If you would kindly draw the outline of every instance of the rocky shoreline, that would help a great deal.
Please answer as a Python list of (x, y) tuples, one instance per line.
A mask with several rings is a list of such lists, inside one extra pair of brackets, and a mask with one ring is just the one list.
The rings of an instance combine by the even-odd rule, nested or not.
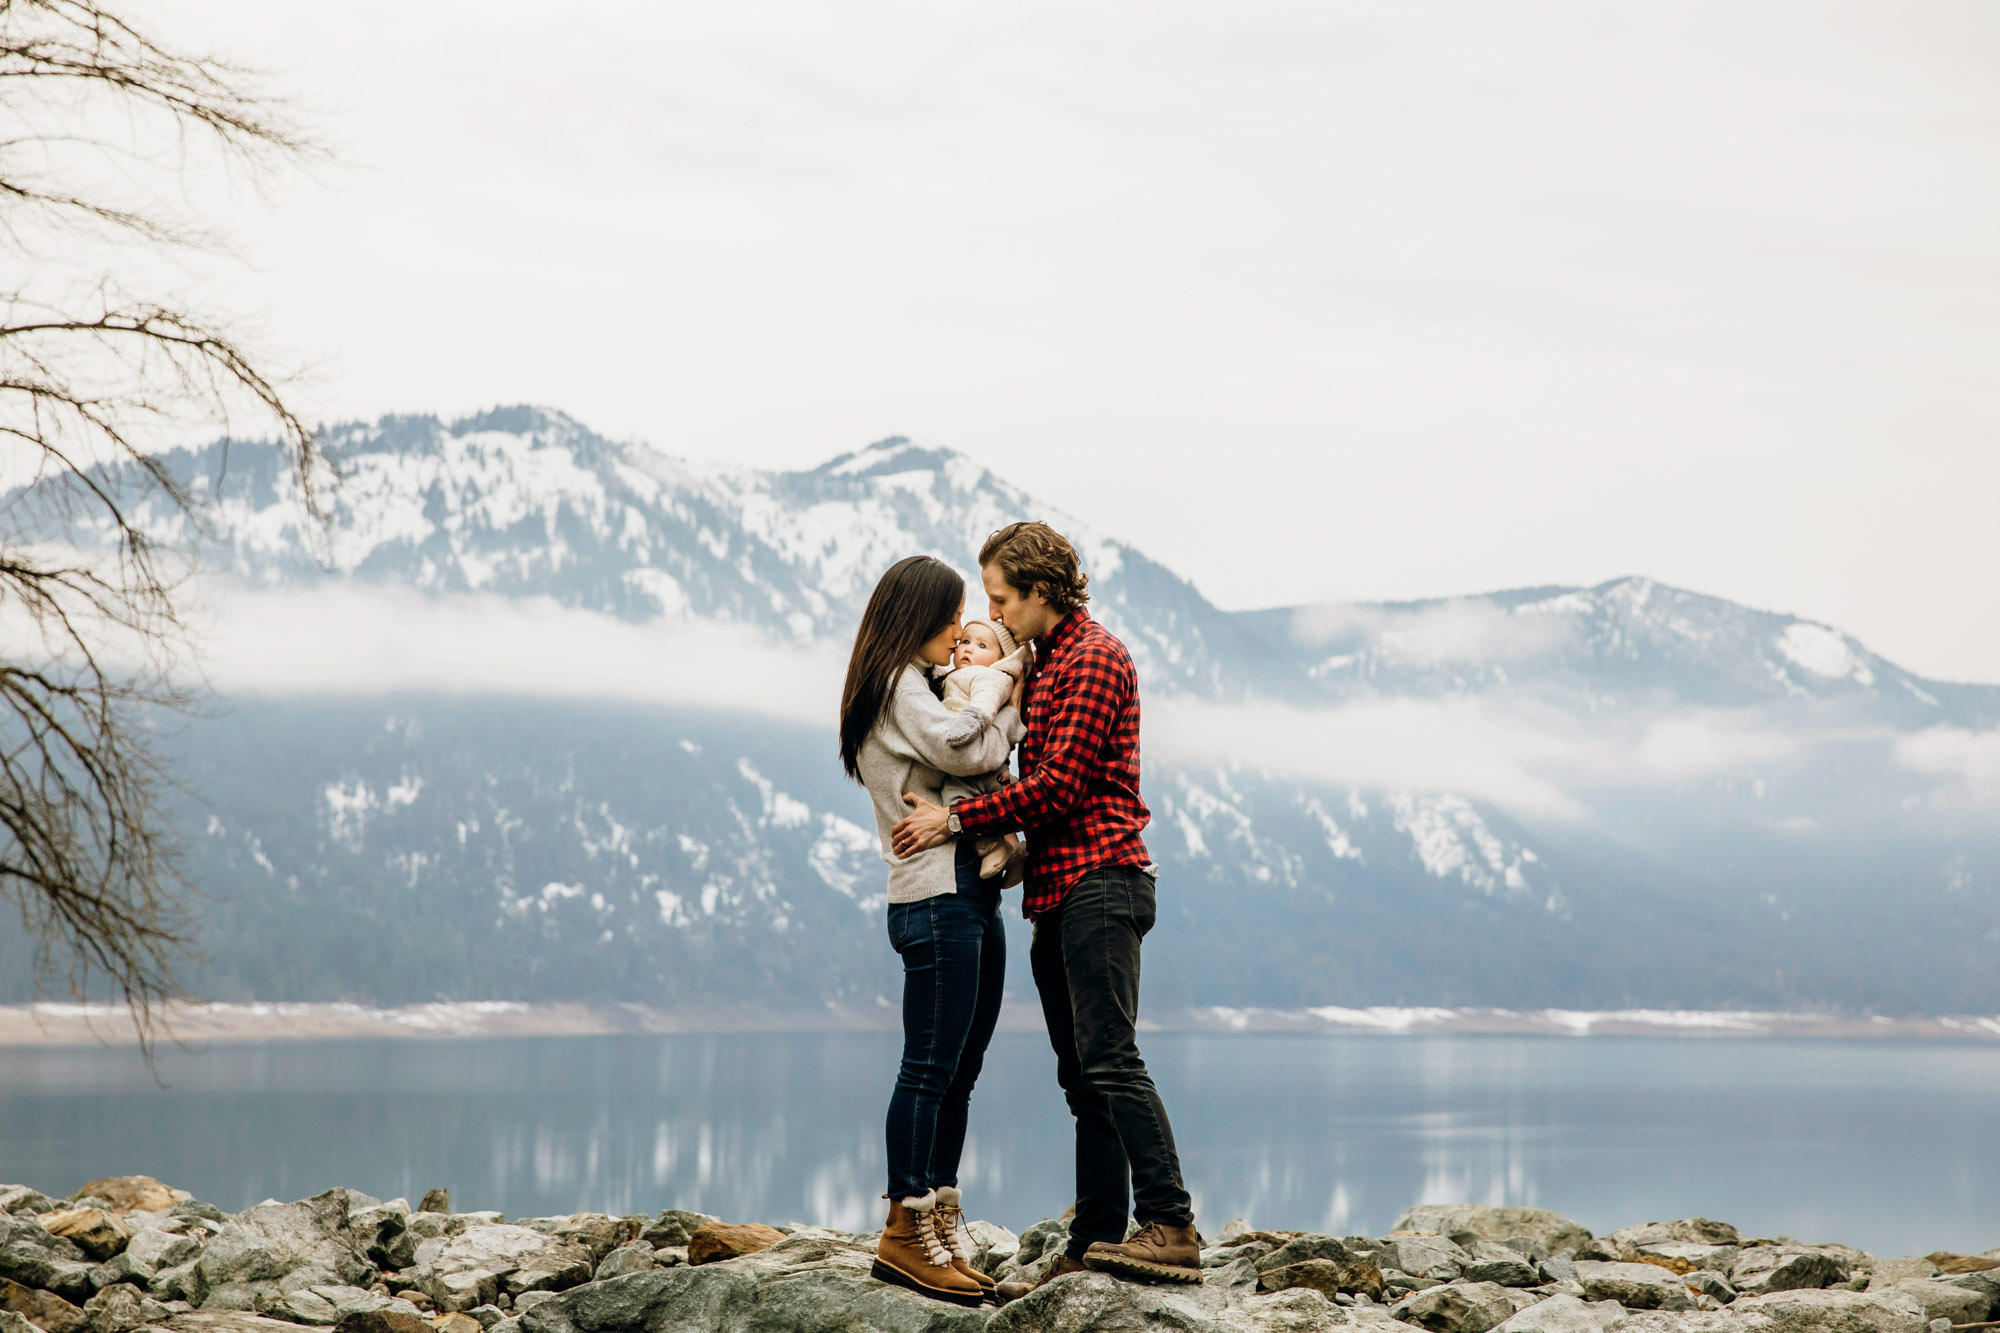
[[(627, 1217), (593, 1213), (509, 1220), (494, 1212), (454, 1213), (441, 1189), (413, 1206), (338, 1189), (298, 1202), (267, 1202), (232, 1215), (145, 1176), (96, 1180), (62, 1201), (24, 1186), (0, 1185), (0, 1333), (299, 1333), (301, 1326), (349, 1333), (753, 1333), (836, 1329), (842, 1333), (1137, 1333), (1307, 1333), (1365, 1326), (1366, 1333), (1980, 1333), (2000, 1327), (2000, 1252), (1878, 1258), (1847, 1246), (1745, 1236), (1728, 1224), (1697, 1218), (1635, 1225), (1601, 1236), (1547, 1209), (1427, 1204), (1408, 1210), (1383, 1238), (1258, 1230), (1237, 1219), (1206, 1241), (1199, 1286), (1145, 1286), (1090, 1272), (1061, 1277), (1006, 1307), (969, 1310), (932, 1301), (870, 1277), (874, 1234), (732, 1222), (682, 1210)], [(989, 1222), (972, 1222), (978, 1265), (1000, 1280), (1039, 1277), (1062, 1251), (1068, 1222), (1051, 1218), (1017, 1235)]]

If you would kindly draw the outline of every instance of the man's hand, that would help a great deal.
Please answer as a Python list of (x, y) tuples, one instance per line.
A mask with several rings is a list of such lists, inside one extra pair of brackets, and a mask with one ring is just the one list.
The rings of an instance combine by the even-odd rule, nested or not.
[(906, 793), (902, 799), (913, 811), (891, 829), (892, 852), (899, 859), (905, 859), (919, 851), (939, 846), (950, 839), (946, 824), (948, 813), (944, 808), (913, 794)]

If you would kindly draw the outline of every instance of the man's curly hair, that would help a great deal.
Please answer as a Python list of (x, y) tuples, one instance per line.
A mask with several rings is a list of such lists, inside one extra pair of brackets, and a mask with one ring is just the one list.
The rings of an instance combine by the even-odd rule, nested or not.
[(981, 568), (997, 564), (1007, 583), (1025, 596), (1040, 591), (1054, 610), (1065, 615), (1089, 601), (1088, 576), (1081, 571), (1076, 550), (1069, 541), (1044, 522), (1035, 521), (1014, 522), (990, 535), (978, 555)]

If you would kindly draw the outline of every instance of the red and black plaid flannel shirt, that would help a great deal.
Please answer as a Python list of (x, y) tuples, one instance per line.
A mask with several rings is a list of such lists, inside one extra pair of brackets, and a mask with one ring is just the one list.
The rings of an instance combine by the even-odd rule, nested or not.
[(953, 807), (966, 834), (995, 834), (1016, 829), (1027, 830), (1029, 851), (1024, 886), (1023, 914), (1031, 918), (1060, 906), (1069, 889), (1087, 872), (1103, 867), (1151, 864), (1140, 834), (1151, 818), (1140, 794), (1139, 736), (1140, 714), (1134, 666), (1124, 645), (1080, 607), (1035, 643), (1035, 662), (1023, 694), (1027, 732), (1020, 749), (1021, 779), (992, 793), (962, 799)]

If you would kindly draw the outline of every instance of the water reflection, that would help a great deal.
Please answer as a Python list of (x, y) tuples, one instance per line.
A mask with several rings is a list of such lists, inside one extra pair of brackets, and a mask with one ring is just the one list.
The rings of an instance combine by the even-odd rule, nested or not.
[[(2000, 1144), (1990, 1129), (2000, 1092), (2000, 1046), (1652, 1038), (1383, 1037), (1288, 1034), (1154, 1035), (1145, 1045), (1175, 1121), (1199, 1215), (1211, 1227), (1234, 1215), (1268, 1226), (1381, 1231), (1412, 1201), (1454, 1199), (1555, 1207), (1600, 1230), (1639, 1220), (1694, 1214), (1723, 1217), (1757, 1233), (1842, 1240), (1893, 1254), (2000, 1246)], [(876, 1221), (883, 1176), (880, 1120), (897, 1053), (893, 1035), (853, 1034), (309, 1043), (162, 1053), (163, 1092), (123, 1049), (0, 1050), (0, 1177), (64, 1193), (94, 1175), (153, 1172), (230, 1208), (347, 1184), (387, 1197), (449, 1184), (458, 1205), (523, 1215), (585, 1209), (643, 1213), (674, 1205), (738, 1217), (864, 1227)], [(1068, 1122), (1041, 1038), (1009, 1033), (996, 1040), (978, 1096), (961, 1179), (977, 1212), (1017, 1228), (1063, 1207), (1071, 1191)]]

